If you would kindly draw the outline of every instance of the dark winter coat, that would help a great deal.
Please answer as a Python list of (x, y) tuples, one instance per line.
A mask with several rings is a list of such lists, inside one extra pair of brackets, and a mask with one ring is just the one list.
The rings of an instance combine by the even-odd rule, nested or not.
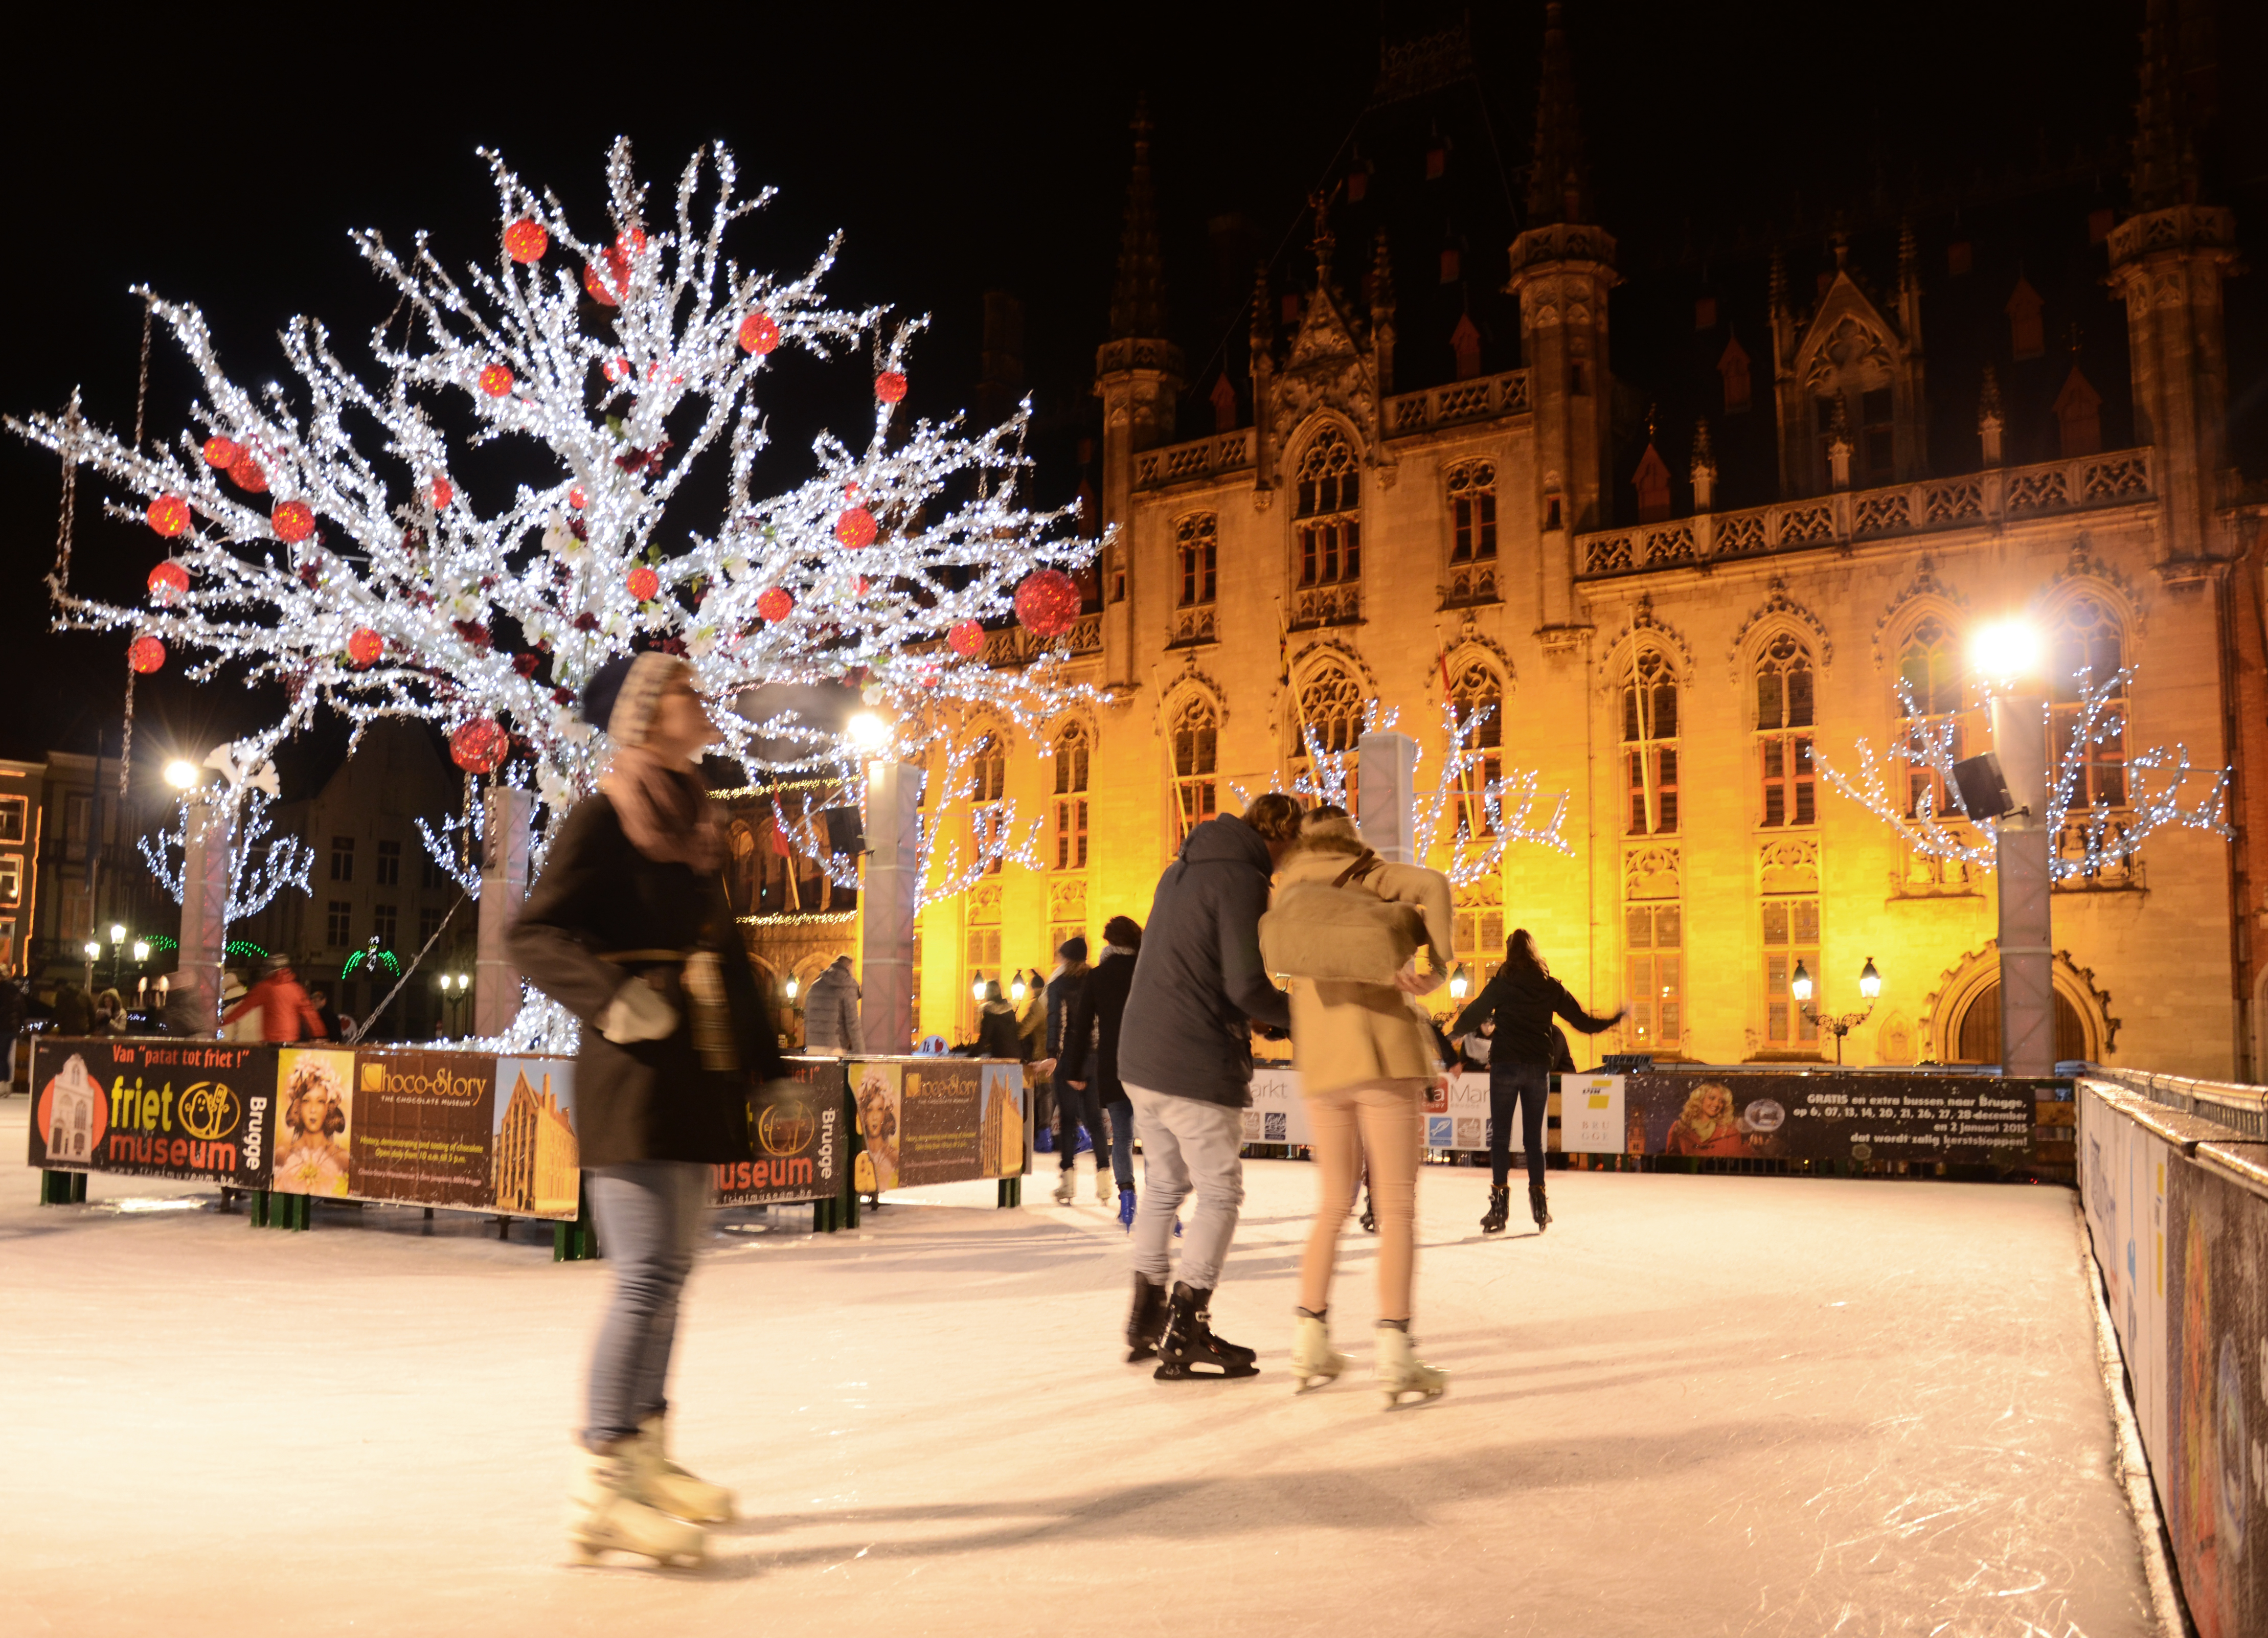
[(1097, 1043), (1090, 1067), (1090, 1086), (1103, 1105), (1127, 1098), (1119, 1074), (1119, 1057), (1123, 1016), (1138, 958), (1137, 953), (1112, 951), (1089, 972), (1071, 1007), (1065, 1027), (1068, 1037), (1076, 1040), (1094, 1036)]
[(1005, 1002), (986, 1002), (981, 1009), (978, 1024), (977, 1056), (1021, 1061), (1027, 1056), (1025, 1039), (1012, 1008)]
[(1620, 1013), (1602, 1019), (1585, 1013), (1563, 985), (1545, 973), (1516, 970), (1508, 964), (1499, 968), (1480, 994), (1461, 1012), (1448, 1033), (1462, 1039), (1493, 1016), (1496, 1022), (1490, 1058), (1491, 1069), (1518, 1067), (1551, 1069), (1555, 1055), (1554, 1014), (1586, 1034), (1597, 1034), (1615, 1025)]
[(1069, 1081), (1089, 1081), (1093, 1073), (1092, 1034), (1070, 1032), (1065, 1027), (1091, 978), (1092, 969), (1083, 965), (1067, 967), (1045, 985), (1046, 1017), (1046, 1039), (1042, 1056), (1056, 1060), (1053, 1079), (1058, 1086)]
[(26, 1003), (23, 990), (13, 978), (0, 977), (0, 1041), (13, 1037), (22, 1027), (26, 1018)]
[(1144, 933), (1123, 1020), (1118, 1067), (1123, 1082), (1155, 1091), (1234, 1107), (1248, 1105), (1252, 1069), (1248, 1021), (1289, 1031), (1289, 997), (1269, 981), (1259, 951), (1256, 923), (1269, 903), (1271, 860), (1265, 841), (1239, 818), (1224, 815), (1196, 826), (1160, 878)]
[(67, 983), (58, 988), (52, 1017), (56, 1033), (69, 1037), (82, 1037), (91, 1034), (93, 1027), (93, 996), (84, 986), (75, 983)]
[(856, 1055), (864, 1052), (859, 1014), (860, 989), (850, 967), (837, 961), (812, 981), (805, 998), (805, 1046), (814, 1051), (834, 1050)]
[[(696, 874), (688, 865), (652, 862), (630, 845), (609, 800), (600, 795), (571, 810), (507, 940), (510, 957), (533, 982), (584, 1024), (573, 1091), (581, 1163), (587, 1168), (647, 1160), (725, 1163), (748, 1158), (747, 1096), (750, 1083), (783, 1073), (774, 1023), (748, 962), (720, 879)], [(619, 1045), (605, 1039), (595, 1025), (623, 983), (648, 968), (602, 959), (605, 952), (696, 950), (718, 951), (740, 1065), (737, 1074), (703, 1069), (681, 995), (679, 1027), (664, 1039)]]

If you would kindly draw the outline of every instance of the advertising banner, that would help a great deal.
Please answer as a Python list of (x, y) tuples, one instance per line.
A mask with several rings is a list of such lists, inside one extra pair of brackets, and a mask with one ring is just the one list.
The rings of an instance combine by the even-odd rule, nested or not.
[(904, 1062), (901, 1067), (901, 1110), (902, 1123), (899, 1157), (900, 1186), (911, 1186), (968, 1180), (997, 1175), (988, 1168), (983, 1152), (983, 1063), (966, 1058), (934, 1057)]
[(859, 1134), (865, 1145), (855, 1164), (855, 1186), (858, 1193), (875, 1194), (901, 1186), (900, 1155), (902, 1066), (897, 1062), (866, 1061), (846, 1064)]
[(2081, 1081), (2077, 1089), (2079, 1127), (2078, 1179), (2087, 1224), (2111, 1319), (2128, 1367), (2140, 1434), (2154, 1470), (2162, 1472), (2165, 1459), (2166, 1250), (2166, 1191), (2170, 1145), (2105, 1100), (2097, 1083)]
[(274, 1049), (219, 1041), (63, 1039), (33, 1038), (30, 1084), (35, 1091), (27, 1161), (33, 1168), (98, 1172), (199, 1180), (247, 1189), (267, 1186), (266, 1134), (273, 1121)]
[(792, 1203), (831, 1198), (840, 1191), (841, 1159), (846, 1142), (843, 1111), (843, 1063), (837, 1060), (792, 1060), (785, 1077), (760, 1084), (749, 1098), (750, 1161), (716, 1165), (716, 1204), (726, 1205)]
[(1026, 1170), (1030, 1092), (1021, 1066), (1002, 1062), (982, 1063), (982, 1095), (983, 1102), (980, 1144), (983, 1176), (997, 1179), (1023, 1175)]
[(274, 1191), (342, 1199), (350, 1194), (352, 1129), (354, 1126), (354, 1052), (342, 1048), (284, 1047), (276, 1049), (276, 1113), (271, 1130), (269, 1160)]
[(557, 1057), (500, 1057), (496, 1063), (495, 1123), (491, 1134), (493, 1208), (501, 1212), (542, 1218), (571, 1219), (578, 1216), (579, 1199), (579, 1151), (573, 1107), (574, 1060)]
[(1300, 1094), (1300, 1076), (1288, 1066), (1256, 1065), (1251, 1084), (1251, 1103), (1242, 1111), (1243, 1142), (1253, 1143), (1308, 1145), (1313, 1142)]
[(475, 1208), (492, 1208), (496, 1203), (492, 1142), (497, 1125), (494, 1105), (499, 1060), (486, 1054), (390, 1050), (357, 1052), (350, 1114), (349, 1196), (379, 1201)]
[(1625, 1151), (1698, 1157), (1772, 1157), (1869, 1161), (1973, 1161), (2030, 1153), (2036, 1116), (2035, 1091), (1984, 1076), (1734, 1074), (1638, 1074), (1625, 1077)]
[(1625, 1123), (1624, 1076), (1564, 1074), (1558, 1077), (1560, 1091), (1560, 1148), (1565, 1153), (1627, 1153), (1628, 1132)]

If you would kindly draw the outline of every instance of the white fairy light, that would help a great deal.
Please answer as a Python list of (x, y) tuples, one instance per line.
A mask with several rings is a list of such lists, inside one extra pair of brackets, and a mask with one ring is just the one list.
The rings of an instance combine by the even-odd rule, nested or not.
[[(249, 919), (272, 902), (286, 886), (312, 896), (310, 871), (315, 857), (313, 848), (296, 835), (271, 837), (270, 797), (259, 787), (239, 786), (240, 800), (232, 804), (225, 801), (204, 810), (203, 824), (221, 824), (234, 819), (228, 860), (229, 888), (223, 920), (230, 925)], [(182, 902), (190, 804), (182, 803), (173, 830), (137, 839), (140, 855), (175, 903)]]

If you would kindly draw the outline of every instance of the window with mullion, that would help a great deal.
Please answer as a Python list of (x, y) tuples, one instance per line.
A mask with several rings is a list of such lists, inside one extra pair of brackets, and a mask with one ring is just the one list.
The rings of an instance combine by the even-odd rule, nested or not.
[(1764, 959), (1766, 1042), (1782, 1047), (1815, 1044), (1820, 1036), (1816, 1025), (1805, 1018), (1792, 990), (1793, 970), (1800, 962), (1815, 979), (1819, 973), (1820, 906), (1816, 898), (1766, 899), (1762, 907), (1762, 926)]
[(1675, 1048), (1682, 1035), (1682, 907), (1675, 903), (1632, 904), (1625, 906), (1626, 971), (1631, 1006), (1631, 1023), (1638, 1051)]

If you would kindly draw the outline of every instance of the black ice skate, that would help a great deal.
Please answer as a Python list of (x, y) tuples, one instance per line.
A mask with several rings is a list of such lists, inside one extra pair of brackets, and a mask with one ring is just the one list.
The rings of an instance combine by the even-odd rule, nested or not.
[(1539, 1232), (1543, 1231), (1552, 1219), (1547, 1202), (1545, 1186), (1541, 1184), (1530, 1184), (1528, 1193), (1531, 1212)]
[(1377, 1226), (1373, 1201), (1366, 1189), (1364, 1195), (1362, 1209), (1359, 1219), (1359, 1226), (1366, 1232), (1376, 1232)]
[(1211, 1290), (1197, 1291), (1184, 1282), (1174, 1283), (1165, 1332), (1157, 1349), (1161, 1362), (1154, 1374), (1158, 1380), (1220, 1379), (1248, 1377), (1257, 1374), (1255, 1351), (1218, 1340), (1210, 1331), (1208, 1306)]
[(1489, 1208), (1479, 1224), (1484, 1234), (1502, 1233), (1506, 1228), (1508, 1219), (1508, 1186), (1496, 1186), (1491, 1187)]
[(1168, 1305), (1166, 1287), (1153, 1283), (1138, 1273), (1134, 1275), (1135, 1293), (1126, 1330), (1126, 1339), (1129, 1348), (1126, 1363), (1132, 1363), (1155, 1355), (1167, 1323)]

